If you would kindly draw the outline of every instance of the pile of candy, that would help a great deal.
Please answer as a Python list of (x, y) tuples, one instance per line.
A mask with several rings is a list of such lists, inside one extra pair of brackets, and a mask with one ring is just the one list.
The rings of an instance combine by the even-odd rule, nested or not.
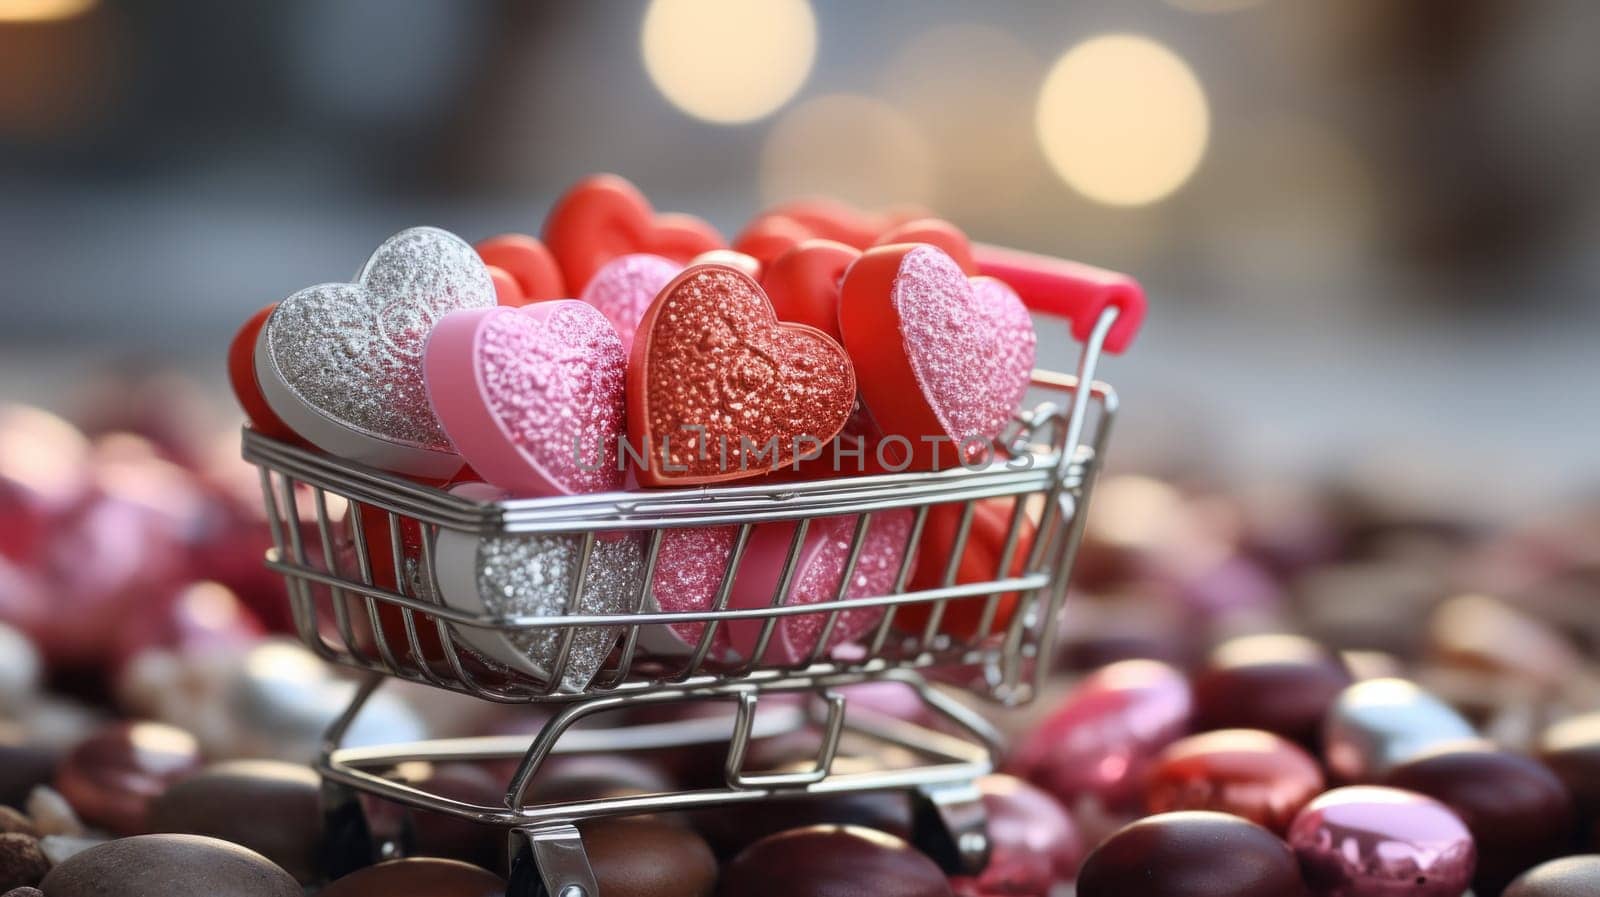
[[(604, 893), (662, 895), (863, 893), (997, 895), (1199, 895), (1448, 895), (1569, 897), (1600, 892), (1600, 856), (1600, 822), (1600, 614), (1595, 614), (1600, 508), (1591, 507), (1501, 532), (1383, 509), (1342, 495), (1186, 492), (1150, 477), (1114, 476), (1098, 488), (1050, 690), (1024, 709), (985, 711), (1013, 737), (1005, 771), (980, 782), (990, 817), (991, 863), (979, 876), (949, 878), (912, 846), (913, 808), (903, 793), (854, 794), (585, 824), (585, 844)], [(0, 554), (0, 700), (0, 895), (96, 896), (293, 895), (328, 877), (330, 854), (311, 760), (320, 733), (354, 690), (296, 643), (264, 634), (285, 625), (281, 582), (261, 571), (262, 524), (254, 474), (236, 459), (233, 435), (215, 452), (182, 417), (182, 384), (122, 385), (165, 402), (99, 409), (82, 419), (92, 436), (41, 410), (12, 406), (0, 414), (0, 495), (6, 523)], [(334, 895), (496, 895), (506, 887), (503, 831), (376, 803), (367, 809), (375, 834), (411, 856), (341, 875), (318, 893)], [(541, 774), (532, 799), (550, 801), (667, 791), (720, 781), (721, 749), (564, 757)], [(354, 744), (530, 730), (529, 713), (399, 685), (378, 695), (351, 737)], [(439, 762), (394, 771), (420, 787), (472, 801), (497, 802), (509, 770)], [(933, 724), (899, 685), (855, 686), (850, 702)], [(750, 768), (785, 768), (815, 749), (780, 738), (756, 744)], [(836, 764), (896, 762), (848, 755)]]
[[(232, 343), (230, 366), (234, 388), (256, 430), (481, 501), (737, 482), (771, 482), (1007, 464), (1013, 449), (1002, 441), (1032, 380), (1036, 337), (1024, 299), (1003, 277), (1057, 303), (1073, 283), (1137, 290), (1125, 278), (971, 244), (957, 228), (938, 219), (876, 216), (821, 202), (782, 207), (761, 215), (730, 249), (710, 225), (682, 215), (658, 215), (632, 185), (614, 176), (596, 176), (578, 183), (551, 209), (542, 239), (506, 234), (472, 246), (441, 230), (414, 227), (386, 240), (354, 281), (309, 287), (254, 315)], [(648, 593), (647, 613), (711, 611), (729, 564), (741, 556), (727, 608), (771, 608), (795, 523), (762, 524), (736, 549), (736, 526), (668, 529), (653, 560), (653, 589), (644, 591), (647, 533), (601, 538), (584, 566), (581, 532), (498, 539), (444, 529), (424, 548), (420, 531), (407, 539), (407, 564), (428, 550), (437, 574), (416, 589), (451, 608), (492, 616), (619, 615)], [(839, 592), (859, 518), (853, 515), (811, 521), (783, 605), (888, 594), (911, 545), (912, 511), (901, 509), (872, 514), (849, 588)], [(620, 627), (580, 628), (567, 646), (554, 628), (519, 633), (462, 626), (459, 639), (495, 673), (513, 672), (578, 693), (590, 683), (618, 643)], [(784, 617), (764, 641), (761, 619), (734, 620), (715, 630), (710, 662), (794, 665), (814, 652), (850, 645), (877, 626), (881, 608), (845, 612), (826, 628), (819, 614)], [(643, 650), (658, 657), (691, 656), (706, 624), (692, 622), (642, 631)], [(365, 530), (350, 526), (336, 554), (363, 540), (372, 555), (389, 554), (387, 521), (377, 509), (357, 508), (374, 516)], [(944, 562), (927, 539), (948, 541), (960, 511), (933, 513), (921, 555)], [(978, 545), (1010, 515), (1009, 505), (980, 514)], [(915, 626), (927, 615), (921, 606), (898, 621)]]

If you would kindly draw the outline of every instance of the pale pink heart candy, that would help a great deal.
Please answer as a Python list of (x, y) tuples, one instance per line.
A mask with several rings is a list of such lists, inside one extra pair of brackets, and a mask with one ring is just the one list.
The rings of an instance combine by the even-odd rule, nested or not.
[(487, 482), (519, 497), (587, 493), (620, 488), (623, 476), (617, 457), (625, 429), (624, 391), (626, 356), (615, 329), (598, 310), (578, 300), (554, 300), (513, 308), (499, 306), (451, 313), (436, 325), (425, 348), (424, 373), (433, 411), (463, 458)]
[[(737, 532), (734, 526), (670, 528), (662, 533), (651, 590), (657, 606), (663, 612), (693, 612), (710, 610), (725, 573)], [(654, 637), (658, 633), (642, 631), (640, 636), (651, 650), (670, 655), (686, 653), (698, 643), (706, 624), (698, 622), (670, 624), (665, 638)], [(721, 625), (714, 635), (708, 657), (727, 658), (731, 656), (731, 644), (726, 625)]]
[(638, 323), (661, 290), (684, 269), (682, 265), (660, 256), (644, 253), (635, 253), (616, 257), (600, 268), (581, 292), (580, 300), (600, 310), (612, 324), (621, 340), (624, 354), (630, 351)]
[[(821, 604), (833, 601), (838, 592), (858, 518), (853, 514), (812, 520), (797, 562), (798, 566), (783, 605)], [(872, 514), (863, 547), (844, 598), (858, 598), (885, 595), (892, 591), (906, 552), (914, 514), (905, 508)], [(752, 535), (736, 580), (730, 608), (771, 607), (795, 528), (793, 523), (763, 524)], [(828, 615), (819, 613), (782, 617), (760, 659), (763, 664), (791, 665), (805, 660), (817, 644)], [(880, 607), (842, 612), (830, 633), (823, 653), (858, 640), (876, 626), (884, 614)], [(726, 623), (733, 648), (742, 658), (752, 656), (765, 621), (739, 620)]]
[[(1018, 296), (1004, 281), (984, 276), (968, 278), (953, 259), (933, 246), (922, 246), (907, 253), (893, 284), (892, 300), (900, 319), (903, 342), (914, 376), (945, 433), (955, 440), (972, 437), (992, 439), (1004, 430), (1030, 385), (1037, 339), (1028, 312)], [(972, 359), (983, 359), (985, 363), (975, 369)]]

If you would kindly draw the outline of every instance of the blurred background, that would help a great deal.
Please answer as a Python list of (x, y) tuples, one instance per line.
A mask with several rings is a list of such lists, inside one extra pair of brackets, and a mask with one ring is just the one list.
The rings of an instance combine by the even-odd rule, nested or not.
[[(822, 192), (868, 206), (923, 203), (980, 237), (1135, 273), (1151, 293), (1149, 325), (1132, 352), (1103, 368), (1126, 398), (1114, 452), (1116, 467), (1261, 485), (1293, 478), (1359, 483), (1371, 495), (1496, 516), (1572, 501), (1593, 486), (1600, 385), (1593, 345), (1600, 336), (1600, 55), (1600, 6), (1586, 0), (1164, 0), (1040, 3), (665, 0), (603, 3), (458, 2), (454, 0), (236, 3), (0, 0), (0, 398), (70, 411), (163, 407), (179, 393), (117, 371), (172, 369), (192, 375), (220, 433), (237, 424), (222, 378), (225, 342), (250, 312), (309, 283), (348, 278), (383, 237), (409, 224), (436, 223), (472, 240), (503, 231), (537, 232), (552, 198), (583, 173), (611, 170), (635, 180), (660, 208), (698, 212), (732, 235), (765, 203)], [(1061, 368), (1075, 357), (1064, 327), (1042, 327), (1042, 362)]]

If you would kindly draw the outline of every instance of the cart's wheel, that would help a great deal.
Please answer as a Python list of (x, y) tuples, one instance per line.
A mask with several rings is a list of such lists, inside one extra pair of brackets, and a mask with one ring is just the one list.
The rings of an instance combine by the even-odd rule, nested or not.
[(974, 783), (923, 787), (915, 794), (912, 838), (918, 847), (938, 862), (947, 873), (967, 875), (979, 873), (987, 865), (990, 845), (987, 833), (987, 821), (979, 793)]
[(327, 879), (332, 880), (373, 864), (377, 859), (370, 828), (357, 795), (349, 789), (332, 783), (324, 782), (322, 789), (324, 820), (323, 852), (321, 858), (321, 871)]

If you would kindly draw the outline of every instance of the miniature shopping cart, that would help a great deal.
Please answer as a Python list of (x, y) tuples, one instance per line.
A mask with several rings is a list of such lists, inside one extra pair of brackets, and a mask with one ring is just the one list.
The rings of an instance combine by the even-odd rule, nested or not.
[[(363, 796), (508, 829), (512, 896), (598, 897), (577, 824), (589, 819), (888, 789), (906, 791), (915, 804), (913, 839), (951, 871), (980, 868), (988, 850), (975, 780), (994, 770), (999, 735), (949, 687), (1007, 705), (1028, 701), (1049, 669), (1058, 616), (1117, 399), (1110, 387), (1092, 378), (1102, 351), (1120, 351), (1130, 341), (1143, 314), (1143, 294), (1127, 277), (995, 249), (979, 253), (984, 269), (1007, 276), (1033, 310), (1069, 318), (1082, 349), (1075, 375), (1035, 370), (1030, 403), (1000, 440), (1008, 454), (985, 466), (804, 481), (480, 502), (246, 431), (242, 454), (258, 468), (275, 544), (266, 563), (285, 577), (299, 637), (322, 658), (372, 674), (327, 734), (319, 762), (334, 873), (401, 851), (395, 844), (373, 844)], [(433, 539), (446, 530), (483, 538), (559, 533), (582, 539), (574, 596), (579, 595), (596, 540), (636, 531), (646, 540), (645, 575), (627, 614), (498, 617), (464, 612), (440, 602)], [(345, 738), (367, 702), (391, 676), (499, 703), (540, 705), (550, 712), (536, 735), (483, 736), (347, 748)], [(548, 803), (531, 799), (532, 785), (548, 761), (570, 753), (668, 750), (694, 745), (725, 752), (719, 783), (675, 792)], [(673, 527), (733, 526), (737, 535), (713, 606), (696, 613), (645, 612), (662, 534)], [(807, 525), (843, 514), (857, 520), (835, 601), (782, 606)], [(776, 520), (794, 524), (794, 535), (771, 607), (730, 609), (727, 601), (752, 529)], [(894, 585), (886, 594), (845, 598), (872, 515), (897, 508), (915, 515)], [(467, 631), (556, 633), (555, 667), (544, 680), (495, 674), (462, 642)], [(501, 803), (481, 806), (430, 791), (396, 772), (412, 762), (469, 761), (513, 769)], [(956, 582), (978, 501), (1009, 497), (1012, 516), (992, 580)], [(961, 508), (940, 586), (910, 590), (914, 547), (936, 505)], [(933, 724), (917, 724), (850, 705), (850, 685), (890, 680), (914, 689)], [(578, 689), (560, 687), (576, 632), (599, 625), (619, 628), (617, 643), (598, 675)], [(799, 728), (816, 734), (815, 759), (780, 771), (745, 768), (755, 742)], [(824, 621), (810, 656), (776, 665), (761, 651), (781, 619), (802, 614)], [(737, 620), (761, 623), (758, 649), (742, 662), (721, 662), (710, 649), (717, 629)], [(703, 622), (699, 638), (683, 656), (659, 658), (642, 649), (650, 628)], [(827, 636), (842, 613), (863, 608), (882, 615), (849, 652), (829, 649)], [(975, 627), (941, 627), (944, 615), (962, 602), (978, 610)], [(893, 764), (841, 763), (840, 743), (855, 744), (866, 761), (893, 752)], [(640, 713), (698, 701), (721, 707), (721, 714)], [(627, 725), (596, 728), (591, 716), (632, 712)], [(915, 625), (897, 625), (897, 612), (921, 604)], [(1036, 520), (1031, 546), (1020, 535), (1024, 513)]]

